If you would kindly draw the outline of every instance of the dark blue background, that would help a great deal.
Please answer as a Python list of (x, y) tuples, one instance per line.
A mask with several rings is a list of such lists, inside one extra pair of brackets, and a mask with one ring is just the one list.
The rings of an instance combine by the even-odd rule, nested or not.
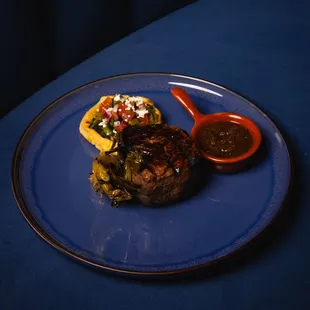
[[(1, 201), (0, 234), (0, 309), (63, 309), (70, 307), (77, 309), (151, 309), (273, 310), (310, 309), (310, 144), (309, 109), (310, 35), (310, 2), (299, 0), (272, 1), (268, 0), (254, 1), (205, 0), (200, 1), (145, 28), (104, 50), (68, 72), (35, 94), (0, 121), (0, 129), (2, 140), (0, 144), (0, 191)], [(290, 144), (296, 172), (292, 197), (279, 217), (262, 238), (237, 256), (211, 269), (202, 270), (183, 279), (150, 281), (120, 277), (93, 270), (74, 262), (45, 243), (33, 232), (18, 210), (11, 191), (10, 178), (10, 164), (17, 141), (25, 127), (38, 112), (50, 102), (66, 92), (89, 81), (111, 75), (136, 71), (171, 71), (201, 77), (227, 86), (241, 93), (253, 101), (276, 121)]]
[(0, 9), (0, 37), (1, 41), (0, 64), (2, 72), (1, 77), (1, 93), (0, 118), (16, 105), (45, 84), (83, 60), (132, 32), (173, 11), (195, 1), (196, 0), (93, 0), (34, 0), (30, 1), (18, 0), (6, 0), (1, 2)]

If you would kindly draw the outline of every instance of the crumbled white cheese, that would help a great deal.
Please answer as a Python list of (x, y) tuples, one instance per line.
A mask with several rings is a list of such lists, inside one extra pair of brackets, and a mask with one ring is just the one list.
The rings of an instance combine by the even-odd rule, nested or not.
[(116, 104), (113, 108), (113, 112), (116, 113), (117, 113), (118, 108), (118, 104)]
[(107, 126), (108, 122), (108, 120), (106, 119), (102, 119), (102, 120), (98, 125), (103, 127), (104, 128)]
[(126, 99), (121, 96), (123, 95), (117, 94), (116, 94), (113, 99), (115, 101), (113, 102), (121, 101), (119, 102), (124, 102), (125, 100)]
[(144, 103), (143, 98), (141, 101), (137, 101), (136, 104), (138, 107), (144, 105)]
[(110, 108), (106, 109), (106, 112), (110, 113), (111, 112), (114, 110), (111, 106)]
[(140, 110), (136, 110), (136, 114), (138, 115), (138, 118), (143, 118), (145, 115), (149, 113), (148, 110), (144, 109)]
[(143, 104), (141, 105), (140, 105), (137, 107), (139, 111), (140, 110), (145, 110), (146, 108), (147, 107)]
[(132, 110), (134, 113), (135, 111), (134, 105), (130, 104), (129, 100), (128, 102), (127, 100), (125, 103), (126, 108), (124, 109), (128, 111)]
[(143, 98), (138, 96), (133, 96), (128, 98), (129, 102), (135, 102), (137, 106), (138, 106), (144, 103)]
[(115, 121), (114, 123), (114, 127), (118, 127), (120, 125), (120, 121)]
[(120, 101), (121, 99), (121, 95), (120, 94), (116, 94), (114, 97), (114, 101)]
[(114, 129), (113, 128), (113, 133), (116, 134), (118, 132)]

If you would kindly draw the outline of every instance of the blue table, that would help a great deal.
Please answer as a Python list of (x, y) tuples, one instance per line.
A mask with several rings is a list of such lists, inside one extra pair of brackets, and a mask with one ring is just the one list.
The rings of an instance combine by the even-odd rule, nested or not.
[[(228, 0), (216, 1), (209, 0), (196, 3), (169, 16), (145, 28), (104, 50), (73, 69), (39, 91), (0, 121), (1, 142), (0, 147), (0, 182), (1, 204), (0, 229), (0, 309), (63, 309), (70, 306), (76, 309), (230, 309), (257, 309), (261, 310), (272, 309), (310, 309), (310, 140), (309, 110), (310, 34), (310, 2), (289, 0), (278, 2), (265, 0), (259, 1), (240, 1), (232, 3)], [(150, 280), (116, 276), (81, 265), (55, 250), (39, 238), (26, 222), (17, 207), (11, 190), (10, 177), (11, 159), (18, 139), (27, 125), (37, 113), (53, 100), (76, 87), (96, 79), (112, 75), (139, 71), (155, 71), (174, 72), (204, 78), (231, 88), (252, 100), (272, 118), (283, 131), (291, 147), (296, 167), (295, 185), (291, 199), (272, 227), (255, 244), (224, 263), (181, 278)]]

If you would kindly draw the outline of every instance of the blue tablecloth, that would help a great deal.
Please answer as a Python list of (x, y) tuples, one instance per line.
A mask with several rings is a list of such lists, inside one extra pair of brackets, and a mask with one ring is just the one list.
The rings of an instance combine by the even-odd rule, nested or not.
[[(279, 2), (267, 0), (249, 1), (210, 0), (197, 2), (137, 32), (94, 56), (43, 88), (0, 121), (1, 142), (0, 147), (0, 182), (1, 204), (0, 229), (0, 309), (63, 309), (70, 306), (76, 309), (230, 309), (257, 309), (261, 310), (274, 309), (310, 309), (310, 135), (309, 114), (310, 32), (310, 2), (289, 0)], [(149, 280), (116, 276), (81, 265), (55, 250), (39, 238), (26, 222), (17, 207), (11, 190), (10, 179), (11, 158), (18, 139), (25, 127), (39, 111), (53, 100), (74, 88), (92, 80), (112, 75), (137, 71), (156, 71), (173, 72), (201, 77), (226, 86), (241, 93), (253, 101), (277, 122), (290, 144), (296, 166), (296, 173), (292, 198), (272, 227), (260, 240), (234, 258), (211, 269), (201, 270), (193, 275), (175, 279)]]

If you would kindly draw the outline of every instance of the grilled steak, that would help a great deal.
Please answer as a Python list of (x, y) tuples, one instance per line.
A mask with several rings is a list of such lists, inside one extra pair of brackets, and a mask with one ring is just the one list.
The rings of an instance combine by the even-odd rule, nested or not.
[[(128, 192), (138, 199), (143, 205), (164, 204), (175, 202), (186, 197), (191, 193), (193, 182), (198, 175), (201, 160), (201, 156), (194, 142), (185, 131), (177, 127), (171, 126), (164, 124), (158, 124), (154, 125), (141, 125), (129, 126), (124, 129), (120, 136), (117, 149), (106, 153), (118, 152), (117, 160), (120, 166), (115, 173), (118, 175), (118, 180), (124, 180), (123, 185), (130, 184), (130, 189), (126, 188)], [(119, 183), (114, 181), (114, 186), (119, 186)]]
[(132, 157), (136, 158), (139, 166), (135, 169), (131, 169), (130, 181), (140, 187), (135, 195), (139, 201), (146, 205), (155, 204), (163, 204), (179, 200), (188, 195), (190, 190), (192, 180), (195, 175), (195, 168), (197, 168), (201, 158), (197, 147), (187, 133), (178, 127), (174, 127), (162, 124), (157, 125), (135, 126), (131, 126), (125, 129), (122, 134), (122, 138), (119, 144), (119, 151), (121, 158), (131, 166)]

